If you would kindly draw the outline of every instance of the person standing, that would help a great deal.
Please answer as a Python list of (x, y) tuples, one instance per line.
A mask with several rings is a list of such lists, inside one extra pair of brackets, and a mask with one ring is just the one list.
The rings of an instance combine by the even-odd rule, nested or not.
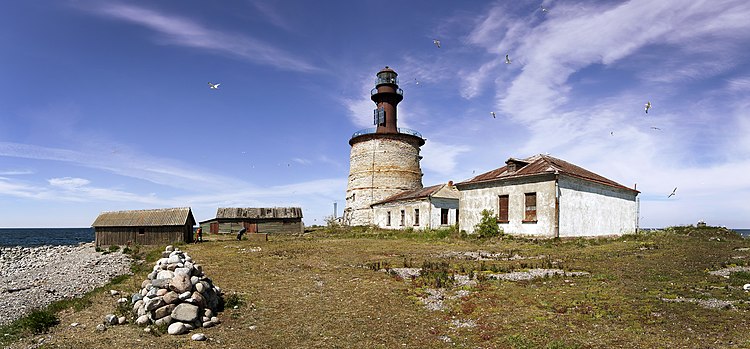
[(238, 232), (237, 239), (237, 240), (241, 240), (243, 235), (247, 230), (246, 227), (244, 227)]

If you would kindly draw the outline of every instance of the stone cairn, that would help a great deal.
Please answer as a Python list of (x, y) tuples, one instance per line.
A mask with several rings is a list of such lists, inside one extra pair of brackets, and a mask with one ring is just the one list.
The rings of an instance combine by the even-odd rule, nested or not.
[(221, 302), (221, 289), (213, 285), (211, 280), (205, 276), (200, 264), (195, 264), (188, 254), (170, 245), (164, 251), (146, 280), (143, 281), (141, 291), (132, 295), (131, 301), (136, 318), (136, 324), (142, 326), (154, 325), (159, 326), (168, 326), (167, 333), (174, 335), (179, 335), (200, 327), (207, 328), (221, 323), (216, 316)]

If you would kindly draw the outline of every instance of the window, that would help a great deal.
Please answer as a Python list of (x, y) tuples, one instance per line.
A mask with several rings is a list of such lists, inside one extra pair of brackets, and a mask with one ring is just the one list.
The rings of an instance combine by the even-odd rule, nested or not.
[(383, 107), (381, 107), (374, 110), (374, 125), (379, 126), (384, 126), (386, 123), (386, 116), (385, 111)]
[(401, 210), (400, 212), (401, 214), (400, 225), (403, 226), (405, 225), (405, 210)]
[(386, 226), (390, 226), (391, 224), (391, 212), (389, 211), (387, 211), (387, 213)]
[(141, 235), (145, 235), (145, 228), (139, 228), (138, 230), (138, 234)]
[(443, 208), (441, 210), (441, 220), (440, 224), (442, 225), (446, 225), (449, 224), (448, 221), (449, 209)]
[(525, 193), (525, 217), (523, 222), (535, 223), (537, 221), (536, 200), (536, 193)]
[(419, 209), (414, 209), (414, 216), (415, 216), (414, 220), (414, 224), (415, 226), (419, 226), (420, 222), (419, 221)]
[(498, 218), (498, 222), (501, 223), (508, 223), (509, 221), (508, 209), (509, 201), (509, 196), (507, 195), (500, 195), (499, 197)]

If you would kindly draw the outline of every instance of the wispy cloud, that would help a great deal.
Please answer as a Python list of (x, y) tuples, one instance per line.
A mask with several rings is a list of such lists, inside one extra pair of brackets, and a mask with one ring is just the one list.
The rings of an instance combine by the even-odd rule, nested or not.
[(27, 175), (36, 173), (34, 171), (30, 170), (22, 169), (24, 170), (8, 170), (0, 171), (0, 175), (7, 176)]
[(470, 147), (463, 145), (456, 145), (446, 144), (433, 140), (429, 140), (422, 148), (421, 154), (423, 158), (421, 165), (424, 169), (444, 175), (452, 174), (456, 170), (457, 160), (459, 156), (470, 151)]
[(281, 15), (278, 11), (277, 8), (273, 7), (271, 2), (263, 1), (259, 0), (255, 0), (250, 3), (272, 24), (280, 28), (289, 32), (293, 32), (294, 30), (292, 23)]
[(209, 28), (191, 19), (175, 15), (167, 14), (155, 10), (128, 4), (116, 3), (89, 4), (85, 9), (99, 15), (124, 21), (150, 29), (159, 34), (159, 40), (165, 43), (205, 50), (213, 54), (224, 54), (259, 64), (268, 65), (284, 70), (308, 72), (319, 71), (317, 67), (295, 55), (278, 48), (268, 43), (246, 35), (227, 32)]

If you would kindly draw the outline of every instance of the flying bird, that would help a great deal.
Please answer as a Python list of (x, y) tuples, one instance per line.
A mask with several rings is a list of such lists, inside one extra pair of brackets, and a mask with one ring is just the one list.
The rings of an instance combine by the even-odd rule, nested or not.
[(540, 5), (540, 8), (543, 13), (547, 13), (548, 11), (548, 9), (543, 7), (543, 5)]
[(645, 106), (645, 113), (648, 113), (649, 109), (653, 108), (652, 107), (650, 101), (649, 101), (645, 104), (644, 108)]
[(218, 89), (220, 84), (221, 83), (212, 84), (214, 83), (208, 82), (208, 84), (211, 90), (212, 89)]
[(505, 57), (505, 63), (507, 64), (511, 64), (512, 62), (509, 57), (509, 54), (506, 54)]
[(496, 119), (496, 113), (493, 111), (491, 111), (490, 113), (494, 119), (495, 117)]
[(414, 79), (416, 85), (419, 85), (421, 83), (416, 79)]
[(438, 47), (436, 48), (441, 48), (441, 45), (439, 40), (435, 39), (434, 38), (433, 43)]
[(677, 187), (675, 187), (672, 192), (673, 193), (669, 194), (668, 198), (672, 197), (672, 196), (676, 195), (676, 193)]
[(661, 130), (661, 128), (657, 127), (652, 127), (654, 126), (650, 127), (651, 129), (656, 130)]

